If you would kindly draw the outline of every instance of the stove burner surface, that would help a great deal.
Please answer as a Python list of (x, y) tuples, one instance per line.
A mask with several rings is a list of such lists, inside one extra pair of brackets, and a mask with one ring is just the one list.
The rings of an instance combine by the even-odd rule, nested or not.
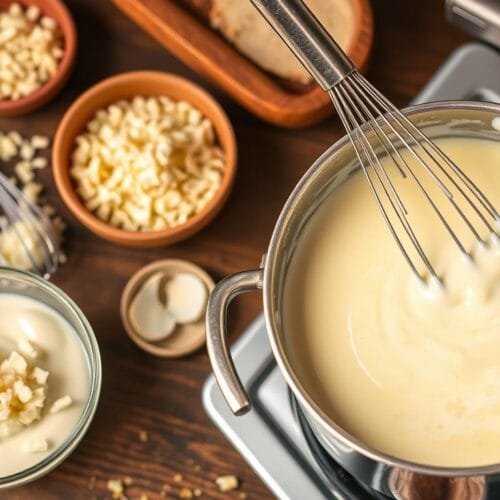
[(376, 491), (366, 486), (357, 480), (337, 463), (324, 449), (319, 442), (312, 431), (294, 396), (290, 392), (290, 401), (293, 412), (299, 424), (313, 458), (325, 476), (331, 484), (333, 490), (339, 494), (343, 500), (387, 500), (392, 498)]

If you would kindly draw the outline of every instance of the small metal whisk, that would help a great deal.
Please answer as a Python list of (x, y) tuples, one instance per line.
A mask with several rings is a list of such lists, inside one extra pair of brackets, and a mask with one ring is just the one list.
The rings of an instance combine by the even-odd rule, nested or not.
[[(309, 71), (313, 77), (330, 96), (353, 145), (357, 158), (383, 217), (392, 235), (414, 274), (423, 282), (430, 278), (441, 281), (429, 259), (408, 218), (408, 212), (394, 178), (395, 173), (413, 181), (462, 254), (471, 259), (471, 255), (457, 229), (436, 199), (436, 191), (430, 188), (424, 177), (428, 176), (457, 214), (458, 218), (479, 244), (487, 244), (491, 237), (498, 237), (499, 214), (493, 205), (471, 179), (438, 147), (414, 124), (356, 70), (353, 64), (307, 7), (302, 0), (251, 0), (256, 7)], [(390, 165), (396, 168), (389, 168), (381, 159), (391, 159)]]
[(4, 174), (0, 172), (0, 265), (31, 271), (43, 277), (48, 278), (54, 273), (58, 266), (59, 248), (57, 234), (53, 225), (48, 216), (35, 204), (30, 202), (23, 194)]

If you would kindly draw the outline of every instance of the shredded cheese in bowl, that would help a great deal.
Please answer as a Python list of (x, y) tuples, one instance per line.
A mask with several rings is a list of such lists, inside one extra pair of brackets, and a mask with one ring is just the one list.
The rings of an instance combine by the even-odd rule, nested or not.
[(144, 97), (138, 96), (130, 100), (122, 100), (98, 111), (87, 125), (85, 132), (77, 137), (71, 160), (71, 175), (75, 182), (77, 192), (88, 209), (101, 220), (115, 227), (130, 231), (155, 231), (182, 225), (205, 208), (220, 187), (224, 173), (225, 163), (224, 153), (216, 143), (212, 122), (197, 109), (185, 101), (176, 102), (166, 97)]
[(52, 77), (54, 76), (64, 55), (63, 38), (58, 24), (53, 18), (42, 15), (40, 9), (36, 6), (32, 5), (25, 9), (19, 3), (12, 3), (7, 11), (0, 11), (0, 100), (4, 99), (17, 100), (33, 93)]

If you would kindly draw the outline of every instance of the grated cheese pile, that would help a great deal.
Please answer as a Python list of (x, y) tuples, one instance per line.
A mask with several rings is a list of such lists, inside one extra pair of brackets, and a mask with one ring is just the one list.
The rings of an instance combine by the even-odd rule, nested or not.
[[(22, 339), (18, 345), (18, 350), (12, 351), (9, 356), (4, 358), (0, 354), (0, 441), (13, 435), (34, 424), (42, 418), (46, 400), (48, 385), (49, 372), (31, 363), (38, 358), (38, 352), (29, 341)], [(38, 437), (23, 444), (23, 451), (33, 453), (47, 451), (49, 444), (43, 437)], [(66, 395), (54, 401), (50, 408), (49, 413), (56, 413), (67, 408), (73, 403), (70, 396)]]
[(32, 5), (25, 9), (18, 3), (12, 3), (8, 10), (0, 12), (0, 100), (5, 99), (17, 100), (30, 94), (37, 90), (55, 74), (59, 64), (64, 55), (63, 40), (58, 24), (52, 17), (42, 16), (40, 9), (36, 6)]
[(224, 173), (225, 162), (224, 153), (217, 145), (212, 123), (196, 108), (184, 101), (175, 102), (166, 97), (144, 97), (138, 96), (129, 101), (123, 100), (97, 112), (88, 124), (84, 133), (77, 137), (72, 157), (71, 174), (76, 183), (77, 191), (88, 209), (104, 222), (129, 231), (142, 231), (161, 230), (184, 224), (188, 219), (201, 212), (213, 198), (221, 184)]

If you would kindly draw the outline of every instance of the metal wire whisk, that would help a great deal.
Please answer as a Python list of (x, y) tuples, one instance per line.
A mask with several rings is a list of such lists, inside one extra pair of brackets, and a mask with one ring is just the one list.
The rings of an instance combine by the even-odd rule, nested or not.
[[(479, 244), (487, 244), (491, 237), (498, 238), (499, 214), (493, 205), (471, 179), (438, 147), (414, 124), (356, 70), (353, 64), (301, 0), (251, 0), (261, 13), (309, 71), (314, 78), (330, 96), (353, 145), (357, 158), (383, 217), (398, 246), (415, 275), (424, 282), (430, 278), (441, 282), (408, 218), (408, 211), (394, 178), (394, 174), (407, 178), (414, 183), (463, 255), (472, 258), (458, 230), (436, 199), (436, 193), (423, 178), (427, 175), (456, 213), (461, 222)], [(391, 160), (390, 165), (396, 168), (388, 168), (383, 158)]]
[(0, 265), (18, 268), (31, 271), (43, 277), (48, 278), (54, 273), (58, 265), (59, 250), (58, 239), (55, 229), (48, 216), (35, 204), (28, 201), (21, 191), (2, 173), (0, 173)]

